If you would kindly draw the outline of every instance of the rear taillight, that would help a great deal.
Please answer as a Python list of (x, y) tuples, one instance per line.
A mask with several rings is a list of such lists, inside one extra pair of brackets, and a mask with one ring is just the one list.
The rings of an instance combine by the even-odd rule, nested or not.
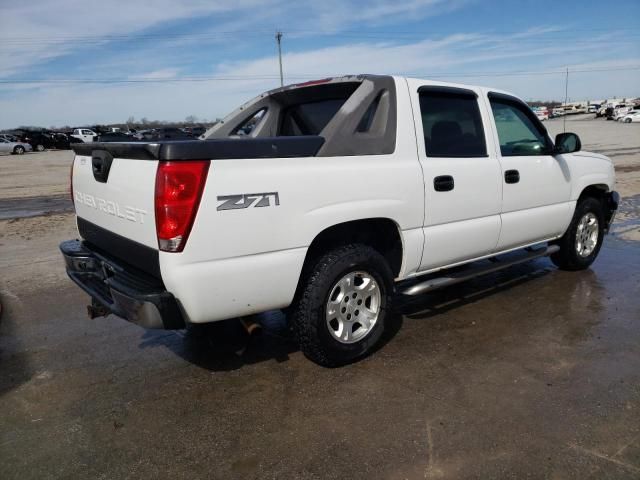
[(190, 232), (197, 212), (204, 187), (210, 162), (209, 160), (195, 161), (160, 162), (157, 170), (155, 190), (155, 205), (156, 227), (159, 249), (168, 252), (179, 252), (183, 250)]

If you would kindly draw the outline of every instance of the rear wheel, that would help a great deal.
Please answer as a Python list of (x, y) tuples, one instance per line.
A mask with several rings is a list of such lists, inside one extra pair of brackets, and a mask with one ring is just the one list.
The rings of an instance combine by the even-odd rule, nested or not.
[(572, 222), (562, 238), (557, 242), (561, 249), (551, 256), (551, 260), (560, 268), (566, 270), (580, 270), (588, 268), (596, 258), (600, 250), (604, 235), (604, 215), (602, 201), (592, 197), (585, 197), (579, 201), (573, 216)]
[(25, 153), (25, 148), (21, 146), (16, 146), (14, 149), (14, 154), (21, 155)]
[(304, 355), (321, 366), (333, 367), (346, 364), (369, 353), (376, 345), (384, 331), (390, 295), (393, 287), (393, 273), (383, 256), (371, 247), (360, 244), (352, 244), (329, 251), (316, 260), (306, 273), (300, 291), (291, 309), (291, 325)]
[(41, 144), (37, 144), (39, 145), (36, 145), (36, 151), (41, 152), (45, 150), (45, 149), (44, 145)]
[(632, 120), (630, 118), (626, 118), (628, 119), (625, 119), (625, 123), (631, 123)]

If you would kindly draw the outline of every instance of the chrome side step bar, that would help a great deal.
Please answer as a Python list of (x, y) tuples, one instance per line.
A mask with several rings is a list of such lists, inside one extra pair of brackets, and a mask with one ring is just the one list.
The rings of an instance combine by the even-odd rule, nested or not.
[(519, 264), (527, 262), (537, 258), (548, 256), (556, 252), (561, 248), (557, 245), (550, 245), (534, 250), (530, 249), (526, 249), (524, 254), (503, 261), (498, 257), (493, 257), (490, 259), (491, 263), (469, 268), (459, 271), (454, 271), (445, 276), (432, 277), (422, 282), (415, 283), (405, 288), (399, 286), (398, 292), (402, 295), (415, 296), (462, 282), (472, 278), (491, 273)]

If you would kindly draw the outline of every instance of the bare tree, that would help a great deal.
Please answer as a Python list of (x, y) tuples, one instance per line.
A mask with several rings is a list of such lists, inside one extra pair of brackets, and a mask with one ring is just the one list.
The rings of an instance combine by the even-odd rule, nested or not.
[(185, 118), (185, 122), (188, 123), (192, 124), (197, 122), (198, 120), (197, 116), (194, 115), (190, 115)]

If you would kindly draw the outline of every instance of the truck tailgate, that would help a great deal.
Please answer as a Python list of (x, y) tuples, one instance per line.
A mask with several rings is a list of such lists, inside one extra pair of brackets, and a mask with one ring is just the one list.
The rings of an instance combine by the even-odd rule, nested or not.
[(107, 152), (94, 151), (91, 155), (75, 155), (72, 177), (73, 195), (77, 216), (91, 223), (135, 242), (157, 249), (157, 241), (155, 225), (154, 202), (155, 180), (158, 161), (150, 159), (139, 159), (115, 158)]

